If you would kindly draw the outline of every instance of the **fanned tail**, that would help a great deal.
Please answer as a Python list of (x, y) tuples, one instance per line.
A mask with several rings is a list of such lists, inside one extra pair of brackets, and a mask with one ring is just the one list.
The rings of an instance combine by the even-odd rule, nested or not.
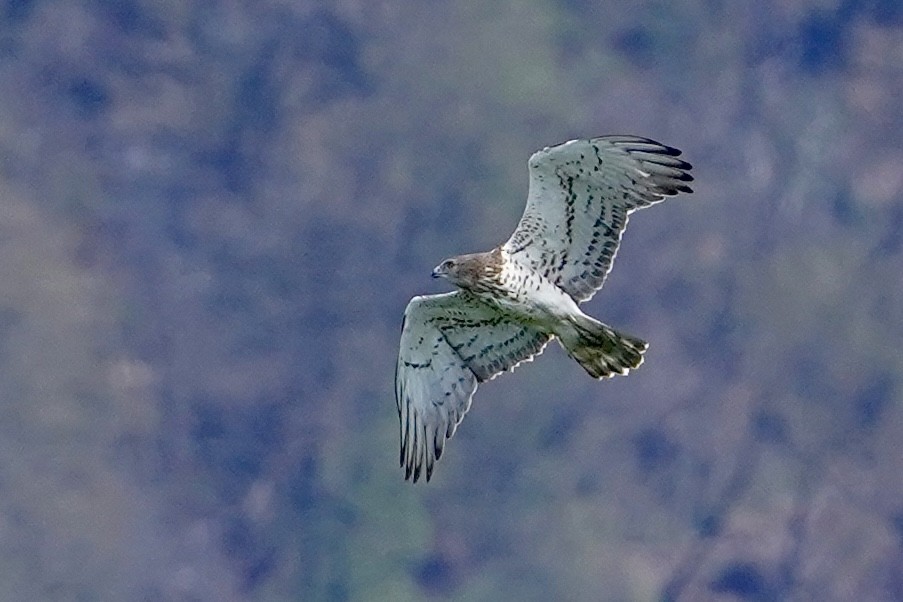
[(579, 363), (593, 378), (602, 379), (617, 374), (626, 375), (629, 370), (639, 367), (643, 361), (643, 354), (649, 346), (645, 341), (616, 331), (608, 326), (588, 316), (582, 316), (568, 321), (572, 328), (564, 333), (559, 333), (560, 342), (569, 355)]

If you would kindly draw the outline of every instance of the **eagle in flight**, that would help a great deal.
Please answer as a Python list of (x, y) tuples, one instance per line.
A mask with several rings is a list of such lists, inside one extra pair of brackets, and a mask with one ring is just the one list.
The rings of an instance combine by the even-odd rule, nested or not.
[(590, 299), (603, 284), (613, 262), (630, 213), (682, 192), (691, 193), (690, 164), (678, 158), (680, 151), (643, 137), (615, 135), (571, 141), (536, 152), (529, 158), (529, 192), (524, 213), (509, 240), (488, 252), (455, 256), (443, 261), (432, 272), (433, 277), (447, 279), (459, 289), (451, 293), (413, 297), (405, 311), (395, 375), (395, 392), (401, 432), (400, 464), (405, 470), (405, 478), (416, 482), (423, 473), (428, 481), (446, 443), (470, 407), (477, 385), (540, 354), (551, 339), (556, 338), (564, 349), (593, 378), (602, 379), (640, 367), (648, 343), (618, 331), (583, 313), (577, 305)]

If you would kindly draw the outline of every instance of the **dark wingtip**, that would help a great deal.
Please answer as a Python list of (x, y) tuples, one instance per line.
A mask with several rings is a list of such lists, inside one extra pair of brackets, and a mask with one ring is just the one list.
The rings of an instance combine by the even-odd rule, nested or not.
[(401, 465), (405, 470), (405, 480), (410, 481), (415, 484), (420, 480), (422, 474), (425, 482), (430, 482), (432, 475), (435, 461), (442, 455), (442, 449), (437, 449), (435, 460), (426, 459), (422, 462), (416, 462), (412, 460), (409, 464), (405, 462), (404, 451), (402, 451), (401, 460)]
[[(696, 179), (688, 171), (692, 169), (692, 165), (688, 162), (682, 161), (678, 169), (685, 170), (674, 179), (680, 182), (692, 182)], [(689, 185), (677, 183), (674, 187), (678, 191), (692, 194), (693, 190)]]
[(693, 193), (693, 189), (689, 186), (685, 185), (675, 185), (673, 188), (675, 192)]
[(645, 144), (653, 145), (657, 148), (648, 150), (645, 152), (652, 152), (668, 156), (672, 156), (674, 157), (679, 156), (683, 153), (680, 149), (670, 146), (649, 138), (643, 137), (636, 137), (638, 141)]

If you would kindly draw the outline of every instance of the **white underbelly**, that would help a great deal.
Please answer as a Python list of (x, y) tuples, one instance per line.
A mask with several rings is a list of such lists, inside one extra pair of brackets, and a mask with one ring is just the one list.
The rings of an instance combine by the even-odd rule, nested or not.
[(555, 324), (565, 317), (582, 313), (572, 298), (552, 283), (534, 274), (515, 281), (514, 286), (506, 282), (509, 295), (494, 296), (494, 303), (507, 310), (539, 323)]

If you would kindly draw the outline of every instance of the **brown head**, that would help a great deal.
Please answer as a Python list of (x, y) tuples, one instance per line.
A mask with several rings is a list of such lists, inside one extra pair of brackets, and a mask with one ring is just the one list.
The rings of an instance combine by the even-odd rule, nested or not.
[(433, 278), (444, 278), (461, 288), (478, 290), (484, 287), (480, 285), (496, 279), (501, 271), (502, 263), (501, 253), (499, 249), (495, 249), (491, 252), (462, 255), (449, 258), (440, 263), (432, 272)]

